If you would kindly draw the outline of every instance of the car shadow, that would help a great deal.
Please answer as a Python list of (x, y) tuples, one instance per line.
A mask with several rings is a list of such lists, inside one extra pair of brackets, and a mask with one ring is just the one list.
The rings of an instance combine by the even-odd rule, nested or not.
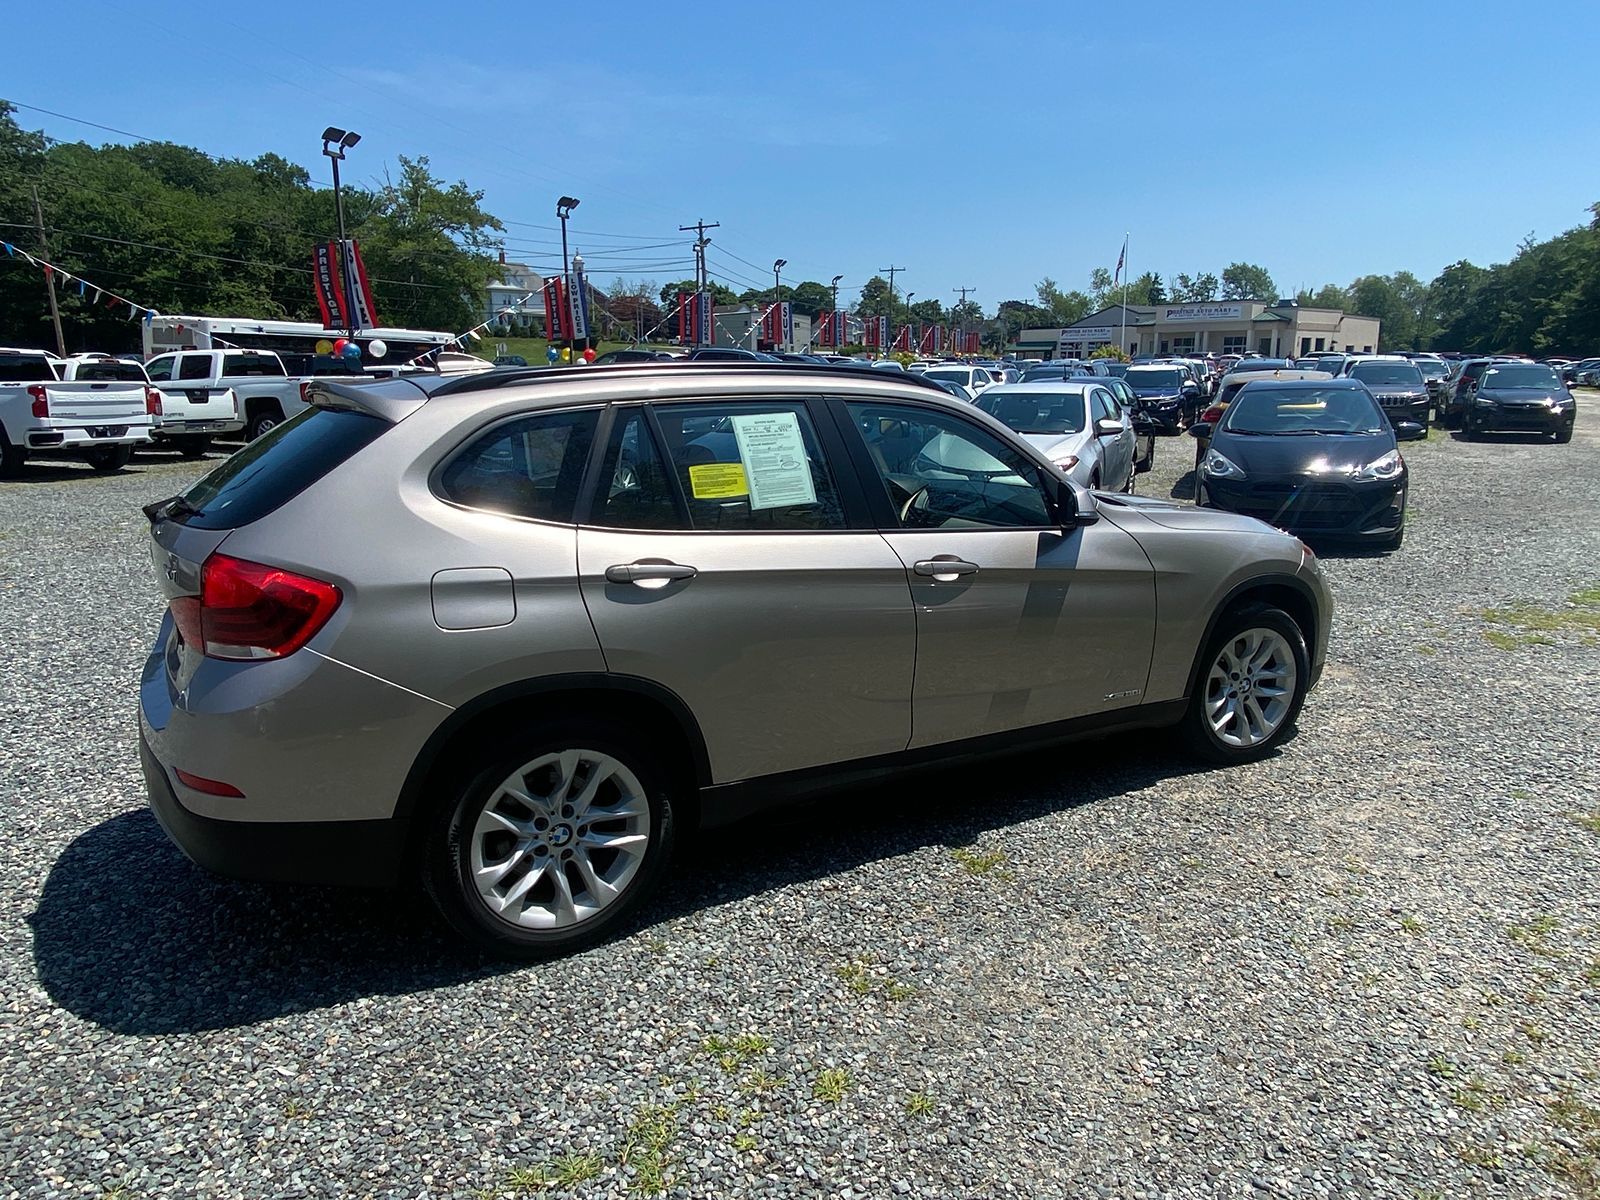
[[(418, 890), (370, 892), (257, 885), (219, 879), (194, 866), (169, 842), (147, 809), (112, 817), (74, 839), (53, 864), (30, 922), (38, 980), (52, 1000), (75, 1015), (114, 1032), (145, 1035), (231, 1028), (375, 995), (403, 995), (517, 970), (562, 971), (562, 961), (522, 967), (465, 950)], [(742, 898), (822, 878), (931, 845), (957, 847), (995, 829), (1104, 800), (1206, 768), (1185, 755), (1159, 748), (1165, 734), (1124, 735), (925, 772), (795, 805), (687, 840), (660, 890), (621, 937)]]
[(1186, 499), (1191, 500), (1196, 499), (1197, 473), (1194, 469), (1190, 469), (1177, 479), (1170, 490), (1169, 497), (1175, 499)]
[(115, 472), (97, 472), (82, 460), (59, 459), (30, 459), (15, 474), (0, 480), (0, 484), (39, 484), (136, 476), (141, 473), (137, 457), (127, 466)]

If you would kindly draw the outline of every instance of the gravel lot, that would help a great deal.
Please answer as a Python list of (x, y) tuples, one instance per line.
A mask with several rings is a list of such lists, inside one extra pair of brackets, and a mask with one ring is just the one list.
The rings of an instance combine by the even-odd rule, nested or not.
[[(0, 857), (0, 1196), (440, 1196), (669, 1194), (676, 1196), (1559, 1196), (1600, 1194), (1600, 775), (1596, 762), (1600, 607), (1568, 603), (1600, 582), (1600, 396), (1588, 392), (1573, 444), (1463, 443), (1441, 433), (1404, 450), (1413, 470), (1412, 529), (1400, 553), (1326, 559), (1339, 605), (1329, 669), (1282, 754), (1248, 769), (1199, 771), (1149, 734), (1013, 759), (818, 804), (704, 843), (684, 859), (641, 927), (605, 948), (534, 969), (463, 959), (418, 899), (237, 885), (205, 877), (168, 844), (144, 807), (134, 744), (135, 679), (159, 614), (137, 506), (183, 486), (198, 466), (146, 456), (118, 478), (40, 464), (0, 490), (0, 625), (10, 637), (0, 688), (0, 789), (10, 826)], [(1187, 495), (1192, 442), (1166, 439), (1142, 493)]]

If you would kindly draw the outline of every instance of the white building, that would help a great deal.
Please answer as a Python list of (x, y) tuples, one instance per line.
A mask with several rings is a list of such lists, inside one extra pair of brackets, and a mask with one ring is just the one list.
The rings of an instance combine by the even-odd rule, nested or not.
[(504, 250), (499, 254), (499, 277), (487, 284), (483, 320), (499, 320), (502, 310), (509, 308), (519, 317), (526, 316), (542, 328), (544, 317), (542, 298), (544, 279), (529, 265), (507, 261)]

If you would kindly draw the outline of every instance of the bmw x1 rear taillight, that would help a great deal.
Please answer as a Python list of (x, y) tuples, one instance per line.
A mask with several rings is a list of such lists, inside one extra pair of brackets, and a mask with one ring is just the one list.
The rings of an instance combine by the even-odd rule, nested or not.
[(258, 660), (285, 657), (302, 647), (323, 627), (341, 602), (341, 592), (335, 585), (280, 568), (213, 553), (202, 566), (200, 596), (174, 599), (171, 605), (174, 619), (185, 642), (199, 647), (207, 657), (235, 660)]

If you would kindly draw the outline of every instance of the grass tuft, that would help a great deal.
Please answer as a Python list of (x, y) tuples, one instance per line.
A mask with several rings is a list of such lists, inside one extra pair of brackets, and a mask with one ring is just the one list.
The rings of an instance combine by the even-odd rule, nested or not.
[(838, 1068), (830, 1068), (819, 1073), (813, 1085), (813, 1094), (815, 1098), (833, 1104), (839, 1103), (850, 1089), (852, 1082), (848, 1071)]
[(931, 1096), (924, 1092), (913, 1092), (908, 1094), (905, 1103), (905, 1111), (908, 1116), (919, 1117), (930, 1115), (934, 1110), (935, 1105)]
[(967, 873), (976, 876), (985, 876), (993, 874), (1000, 878), (1010, 878), (1010, 872), (999, 869), (1006, 861), (1006, 856), (999, 851), (981, 852), (965, 847), (957, 847), (950, 850), (951, 858)]

